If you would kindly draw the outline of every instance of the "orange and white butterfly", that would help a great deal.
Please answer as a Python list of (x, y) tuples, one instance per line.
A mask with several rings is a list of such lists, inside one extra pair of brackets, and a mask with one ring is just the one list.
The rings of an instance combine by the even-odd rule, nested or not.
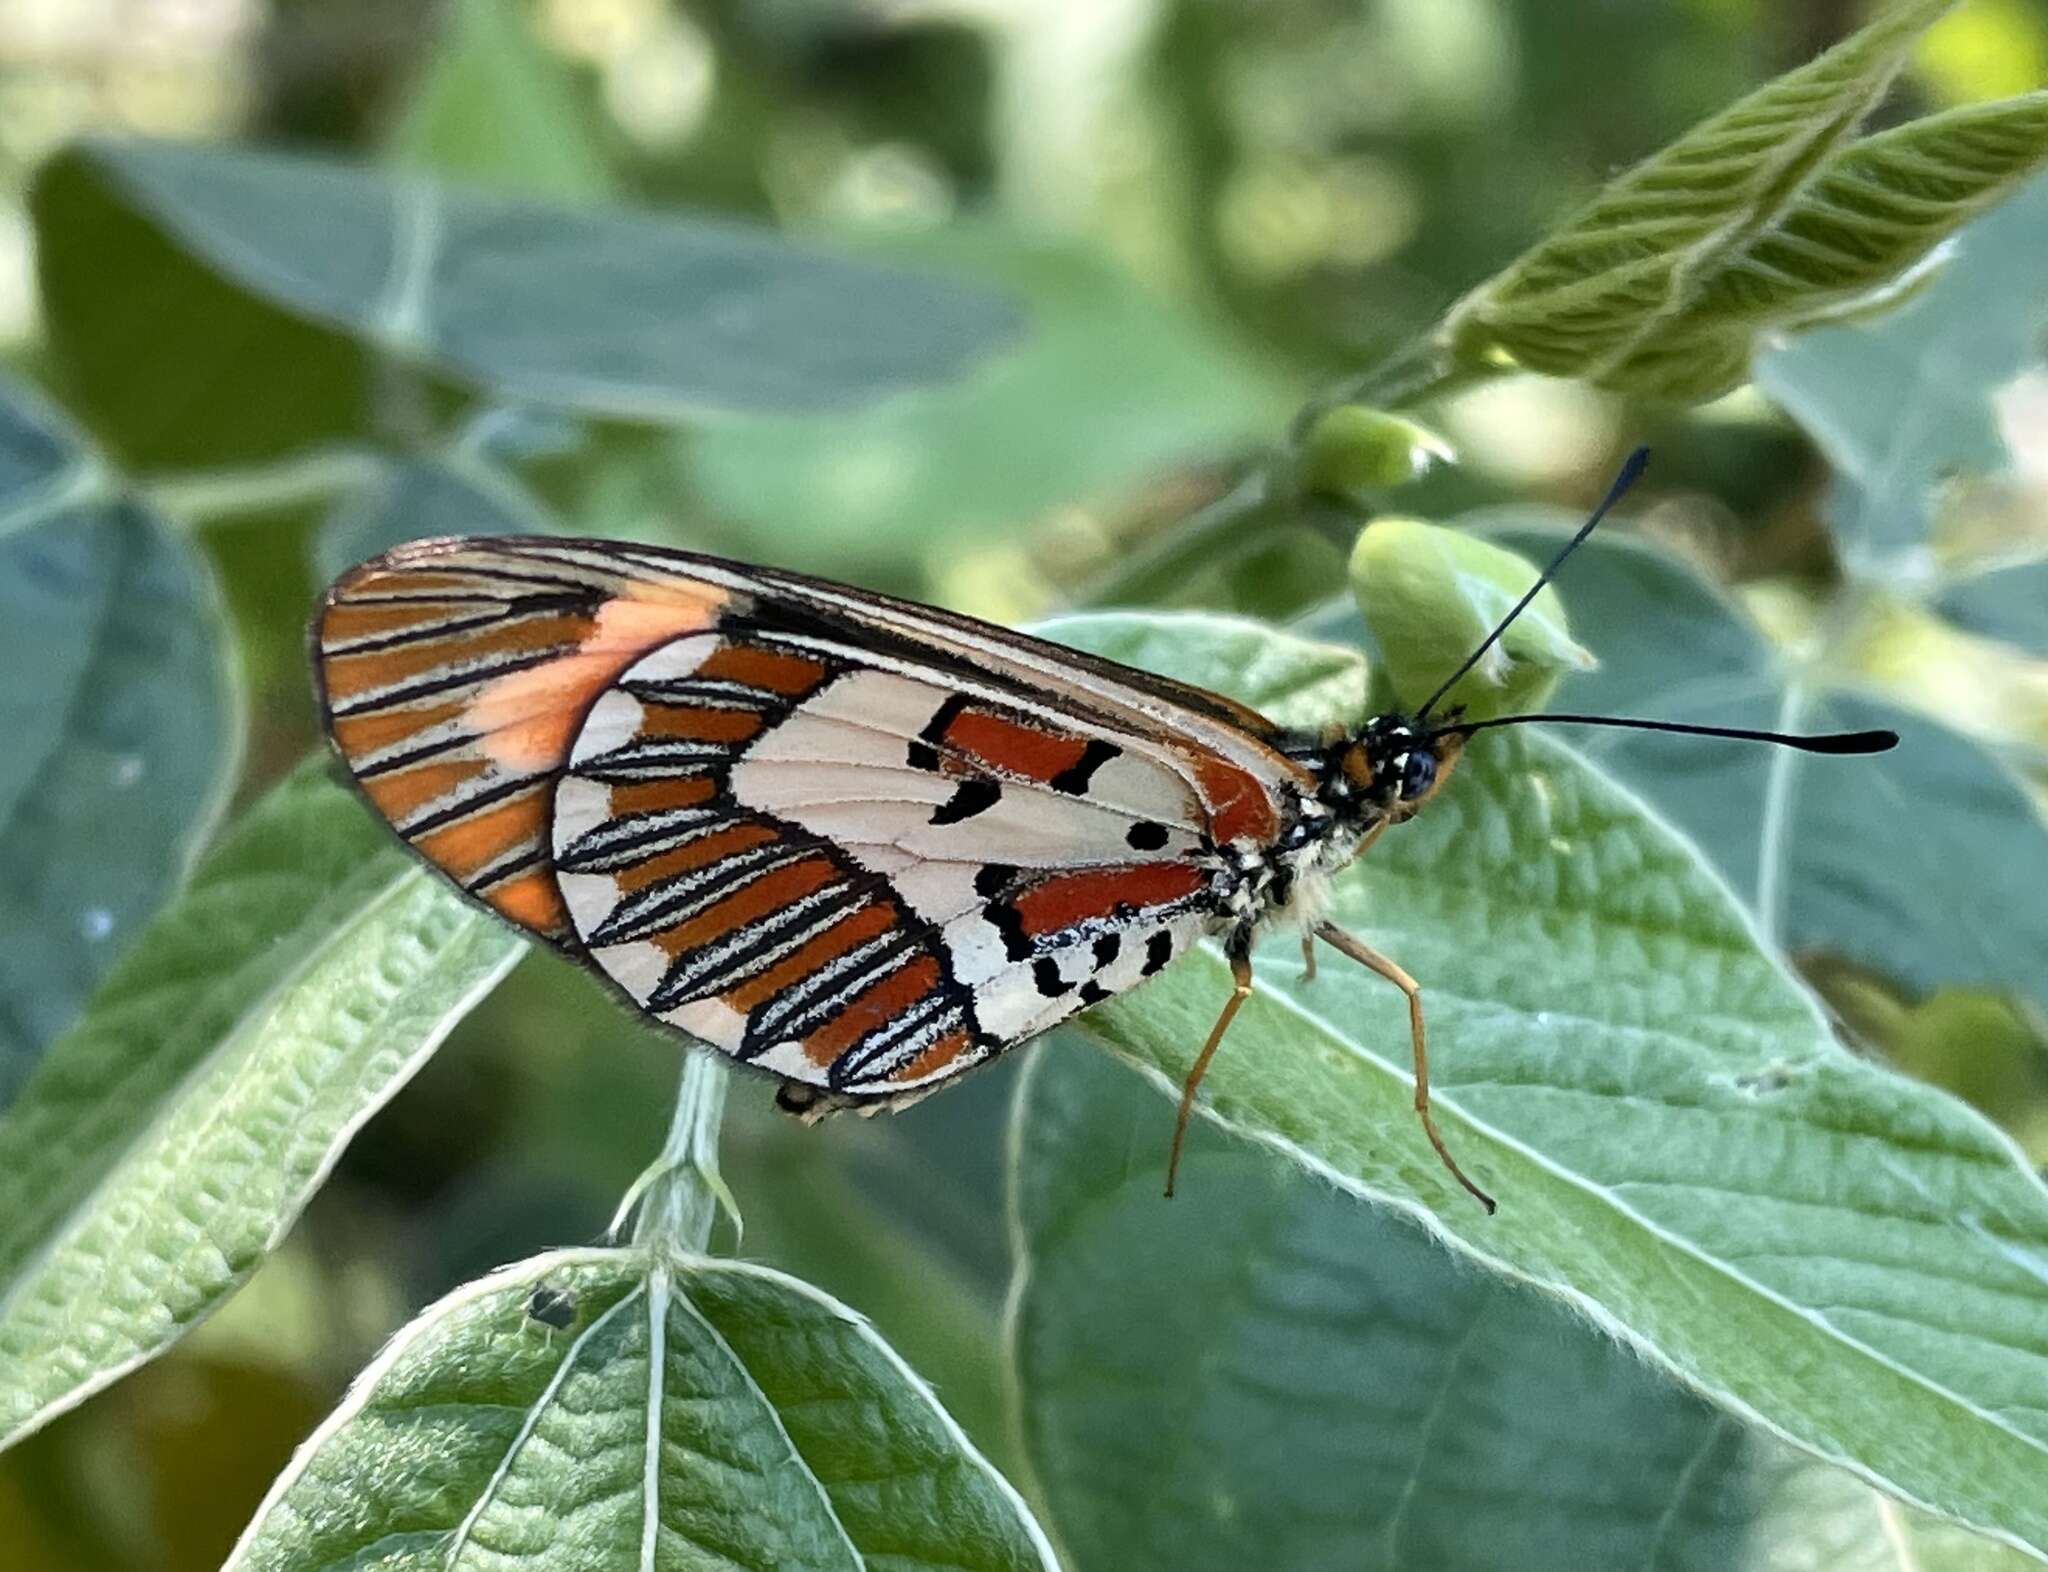
[(470, 896), (594, 969), (644, 1015), (781, 1080), (780, 1103), (798, 1114), (901, 1106), (1095, 1003), (1140, 985), (1205, 936), (1220, 934), (1238, 983), (1185, 1084), (1181, 1128), (1208, 1060), (1251, 984), (1251, 940), (1262, 924), (1288, 917), (1402, 987), (1410, 997), (1418, 1113), (1443, 1160), (1468, 1188), (1430, 1122), (1418, 989), (1399, 967), (1317, 916), (1319, 887), (1377, 835), (1427, 802), (1478, 725), (1393, 714), (1312, 734), (1282, 728), (1227, 698), (956, 614), (791, 573), (643, 546), (573, 539), (475, 538), (414, 542), (348, 571), (325, 594), (311, 636), (326, 729), (363, 795), (411, 847)]

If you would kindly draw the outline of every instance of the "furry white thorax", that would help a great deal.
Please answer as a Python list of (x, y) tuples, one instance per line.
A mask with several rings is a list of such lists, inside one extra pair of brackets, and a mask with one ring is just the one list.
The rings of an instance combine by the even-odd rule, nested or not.
[(1314, 797), (1302, 796), (1295, 800), (1287, 827), (1273, 844), (1263, 847), (1245, 840), (1218, 849), (1211, 865), (1230, 927), (1246, 923), (1261, 927), (1285, 921), (1307, 929), (1327, 915), (1332, 879), (1355, 855), (1368, 826), (1334, 814)]

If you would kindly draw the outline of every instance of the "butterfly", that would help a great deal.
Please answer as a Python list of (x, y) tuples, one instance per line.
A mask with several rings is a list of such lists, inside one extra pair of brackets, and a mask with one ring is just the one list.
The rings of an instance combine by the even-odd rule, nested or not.
[(310, 636), (325, 730), (363, 797), (414, 851), (474, 900), (588, 966), (641, 1014), (779, 1080), (778, 1104), (801, 1117), (904, 1106), (1092, 1005), (1135, 989), (1207, 936), (1220, 938), (1235, 984), (1185, 1081), (1168, 1164), (1168, 1195), (1199, 1082), (1252, 985), (1252, 941), (1269, 924), (1298, 921), (1311, 970), (1316, 938), (1375, 971), (1408, 997), (1416, 1112), (1439, 1159), (1490, 1211), (1495, 1203), (1454, 1161), (1431, 1116), (1420, 987), (1398, 964), (1319, 915), (1329, 879), (1444, 788), (1470, 736), (1486, 728), (1544, 718), (1733, 736), (1840, 754), (1892, 746), (1890, 732), (1806, 737), (1594, 716), (1460, 718), (1434, 711), (1640, 472), (1639, 454), (1592, 517), (1467, 661), (1420, 707), (1314, 731), (1285, 728), (1227, 697), (947, 611), (769, 567), (615, 541), (530, 537), (411, 542), (347, 571), (324, 593)]

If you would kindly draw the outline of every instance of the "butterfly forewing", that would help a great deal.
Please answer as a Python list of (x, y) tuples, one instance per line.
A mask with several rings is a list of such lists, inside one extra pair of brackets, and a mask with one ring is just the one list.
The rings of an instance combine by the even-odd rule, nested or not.
[(1211, 899), (1202, 854), (1270, 839), (1291, 764), (1268, 745), (1265, 722), (1225, 700), (968, 620), (835, 586), (698, 557), (589, 542), (469, 541), (410, 546), (353, 571), (330, 591), (314, 636), (331, 734), (367, 797), (413, 847), (476, 898), (592, 963), (644, 1013), (786, 1079), (852, 1098), (897, 1096), (940, 1081), (1148, 977), (1225, 917)]

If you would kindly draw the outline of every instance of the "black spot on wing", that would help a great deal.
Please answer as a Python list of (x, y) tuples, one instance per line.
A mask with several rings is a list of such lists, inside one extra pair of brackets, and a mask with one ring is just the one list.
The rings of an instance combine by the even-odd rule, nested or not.
[(1071, 766), (1052, 777), (1049, 783), (1053, 790), (1072, 795), (1085, 794), (1092, 775), (1104, 764), (1119, 756), (1122, 750), (1115, 745), (1099, 739), (1092, 739), (1087, 742), (1081, 757)]
[(972, 777), (961, 781), (950, 799), (932, 812), (929, 822), (934, 825), (945, 825), (960, 822), (982, 813), (999, 801), (1002, 793), (1000, 783), (984, 777)]
[(1093, 946), (1093, 958), (1096, 969), (1106, 968), (1114, 962), (1120, 952), (1121, 946), (1120, 936), (1114, 932), (1108, 932), (1097, 938)]
[(1126, 833), (1126, 841), (1132, 848), (1143, 851), (1159, 850), (1168, 843), (1169, 833), (1165, 825), (1152, 821), (1142, 821), (1132, 825)]
[(1079, 997), (1082, 1007), (1092, 1006), (1113, 997), (1112, 993), (1098, 984), (1092, 978), (1080, 984)]
[(1172, 958), (1173, 949), (1171, 933), (1160, 930), (1151, 935), (1147, 942), (1145, 961), (1141, 970), (1141, 975), (1149, 977), (1163, 968)]
[(1013, 961), (1024, 959), (1034, 954), (1034, 945), (1024, 930), (1022, 916), (1013, 905), (997, 900), (989, 903), (983, 910), (984, 919), (999, 932), (1004, 941), (1006, 957)]
[(977, 871), (974, 880), (974, 889), (976, 894), (986, 899), (995, 897), (1007, 889), (1019, 871), (1015, 866), (988, 862)]
[(1038, 958), (1033, 967), (1033, 981), (1039, 993), (1047, 998), (1058, 998), (1071, 991), (1074, 986), (1061, 976), (1057, 963), (1054, 958), (1047, 956)]

